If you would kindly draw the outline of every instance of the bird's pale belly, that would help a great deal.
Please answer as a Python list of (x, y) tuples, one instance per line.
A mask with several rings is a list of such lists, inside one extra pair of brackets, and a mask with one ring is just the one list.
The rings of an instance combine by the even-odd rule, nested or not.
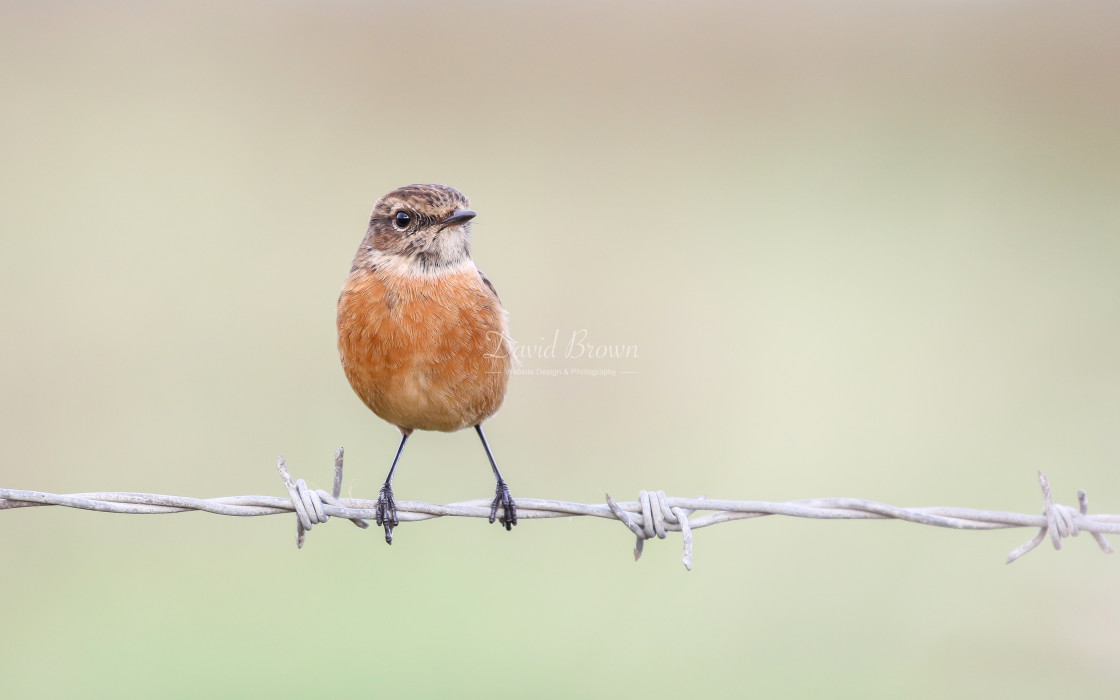
[(441, 275), (401, 275), (383, 271), (355, 270), (345, 284), (338, 307), (339, 352), (347, 378), (362, 401), (379, 417), (404, 429), (452, 431), (478, 424), (499, 410), (507, 387), (511, 360), (505, 315), (492, 291), (484, 285), (476, 269), (472, 268)]

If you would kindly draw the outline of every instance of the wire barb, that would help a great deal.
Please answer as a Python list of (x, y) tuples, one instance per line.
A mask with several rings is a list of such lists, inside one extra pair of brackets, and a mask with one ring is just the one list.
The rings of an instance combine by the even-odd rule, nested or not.
[(651, 539), (655, 536), (661, 539), (666, 539), (668, 529), (675, 529), (682, 532), (683, 548), (682, 562), (687, 570), (691, 570), (692, 560), (692, 534), (688, 518), (695, 510), (668, 506), (664, 491), (639, 491), (639, 502), (641, 509), (641, 524), (636, 523), (633, 518), (615, 502), (608, 492), (606, 496), (606, 501), (614, 517), (624, 523), (636, 536), (636, 544), (634, 550), (635, 561), (639, 560), (643, 551), (645, 540)]
[[(334, 480), (331, 494), (309, 488), (303, 479), (293, 481), (282, 455), (278, 457), (277, 468), (286, 487), (297, 517), (297, 548), (302, 548), (308, 531), (312, 529), (313, 525), (327, 522), (330, 517), (324, 509), (324, 503), (339, 505), (343, 472), (344, 449), (340, 447), (336, 450), (334, 464)], [(350, 518), (355, 525), (363, 529), (368, 528), (368, 522), (358, 518)]]
[[(1039, 471), (1038, 475), (1044, 501), (1043, 512), (1045, 522), (1033, 538), (1014, 550), (1008, 555), (1006, 563), (1010, 564), (1038, 546), (1049, 532), (1054, 549), (1059, 551), (1062, 547), (1062, 539), (1071, 536), (1075, 537), (1080, 534), (1084, 522), (1088, 515), (1088, 499), (1085, 490), (1078, 490), (1079, 513), (1074, 511), (1072, 507), (1053, 503), (1049, 482), (1043, 472)], [(1089, 530), (1104, 554), (1113, 554), (1113, 549), (1101, 531)]]
[[(775, 515), (820, 519), (896, 519), (917, 524), (964, 530), (988, 530), (1021, 527), (1039, 528), (1036, 536), (1007, 556), (1010, 564), (1038, 546), (1049, 534), (1056, 549), (1061, 549), (1062, 539), (1085, 531), (1092, 535), (1103, 552), (1113, 553), (1104, 533), (1120, 533), (1120, 515), (1089, 515), (1086, 491), (1078, 491), (1079, 511), (1053, 502), (1047, 477), (1039, 472), (1044, 506), (1040, 515), (950, 507), (904, 508), (866, 500), (847, 498), (810, 499), (782, 503), (678, 498), (667, 497), (663, 491), (640, 491), (637, 502), (617, 502), (607, 493), (605, 504), (584, 504), (542, 499), (517, 499), (518, 520), (588, 516), (620, 521), (635, 535), (634, 560), (641, 557), (645, 541), (654, 537), (665, 539), (669, 532), (681, 531), (684, 567), (692, 569), (693, 532), (698, 529), (730, 521)], [(53, 505), (108, 513), (159, 514), (200, 511), (229, 516), (254, 516), (295, 513), (297, 520), (297, 547), (304, 545), (307, 531), (333, 517), (348, 519), (361, 528), (368, 528), (367, 520), (376, 517), (376, 501), (341, 497), (344, 452), (340, 447), (335, 454), (332, 493), (310, 488), (303, 479), (293, 480), (282, 456), (276, 463), (288, 496), (238, 496), (204, 499), (153, 494), (118, 492), (59, 494), (0, 488), (0, 510)], [(397, 516), (402, 523), (442, 517), (489, 518), (491, 499), (480, 499), (443, 505), (409, 501), (397, 501)]]

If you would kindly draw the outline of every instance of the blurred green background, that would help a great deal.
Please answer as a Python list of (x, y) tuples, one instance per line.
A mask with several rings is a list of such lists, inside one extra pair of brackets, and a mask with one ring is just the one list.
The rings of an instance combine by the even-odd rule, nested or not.
[[(375, 199), (409, 182), (451, 183), (473, 199), (475, 259), (501, 291), (517, 339), (530, 346), (586, 329), (589, 342), (636, 346), (628, 360), (526, 359), (488, 433), (516, 496), (595, 502), (662, 488), (671, 495), (764, 500), (833, 496), (1038, 512), (1037, 469), (1046, 470), (1061, 502), (1085, 487), (1097, 512), (1120, 512), (1120, 11), (1115, 3), (925, 2), (826, 3), (113, 3), (3, 3), (0, 51), (0, 486), (60, 492), (123, 490), (199, 496), (284, 493), (273, 463), (282, 452), (296, 475), (329, 490), (333, 449), (347, 446), (346, 494), (373, 498), (398, 438), (353, 396), (337, 363), (333, 306)], [(510, 535), (477, 519), (402, 525), (393, 548), (344, 522), (316, 528), (297, 552), (293, 517), (114, 516), (55, 509), (3, 511), (0, 660), (4, 697), (306, 697), (315, 695), (617, 697), (644, 691), (828, 697), (1115, 697), (1120, 677), (1119, 563), (1084, 536), (1005, 567), (1003, 557), (1033, 532), (962, 533), (898, 523), (753, 520), (697, 531), (694, 571), (683, 571), (678, 536), (651, 542), (637, 565), (623, 525), (583, 519), (524, 522)], [(422, 434), (409, 445), (395, 484), (400, 499), (448, 502), (490, 495), (492, 479), (474, 434)], [(536, 368), (615, 368), (616, 377), (535, 376)]]

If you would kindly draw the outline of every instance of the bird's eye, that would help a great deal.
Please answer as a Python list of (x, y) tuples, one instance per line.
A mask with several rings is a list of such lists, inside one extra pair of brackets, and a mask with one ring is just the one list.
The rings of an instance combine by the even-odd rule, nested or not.
[(394, 223), (397, 229), (402, 230), (406, 229), (411, 224), (411, 217), (409, 213), (403, 210), (397, 212), (394, 217)]

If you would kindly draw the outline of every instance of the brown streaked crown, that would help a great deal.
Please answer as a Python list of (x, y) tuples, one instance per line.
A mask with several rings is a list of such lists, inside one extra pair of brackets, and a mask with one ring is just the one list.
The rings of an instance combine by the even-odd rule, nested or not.
[(469, 200), (455, 188), (439, 184), (416, 184), (397, 188), (377, 201), (372, 212), (367, 233), (355, 257), (352, 269), (363, 267), (375, 267), (380, 264), (403, 262), (418, 271), (433, 271), (459, 263), (470, 257), (469, 236), (470, 226), (469, 221), (448, 224), (446, 220), (457, 211), (469, 209)]

